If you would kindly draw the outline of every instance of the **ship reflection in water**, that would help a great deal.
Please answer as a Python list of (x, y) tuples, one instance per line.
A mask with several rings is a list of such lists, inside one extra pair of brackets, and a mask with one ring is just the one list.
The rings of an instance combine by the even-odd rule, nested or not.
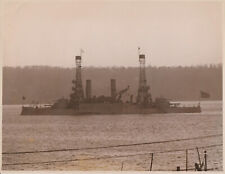
[(73, 82), (72, 92), (69, 99), (60, 99), (52, 105), (43, 107), (39, 107), (37, 106), (33, 107), (23, 106), (22, 109), (21, 115), (84, 115), (107, 114), (143, 114), (166, 113), (197, 113), (201, 112), (200, 102), (197, 106), (188, 106), (190, 107), (179, 106), (179, 103), (171, 103), (168, 99), (160, 97), (155, 99), (155, 101), (152, 100), (151, 92), (149, 92), (150, 88), (147, 84), (145, 69), (145, 54), (140, 54), (140, 48), (138, 48), (139, 54), (139, 61), (140, 65), (139, 72), (139, 85), (135, 103), (133, 100), (133, 95), (130, 95), (130, 100), (123, 102), (122, 98), (125, 93), (129, 90), (129, 85), (124, 89), (117, 92), (115, 79), (111, 79), (111, 96), (92, 96), (91, 84), (91, 80), (86, 80), (86, 92), (84, 97), (84, 92), (82, 82), (82, 75), (81, 66), (82, 56), (75, 56), (76, 64), (76, 71), (75, 80), (71, 81)]

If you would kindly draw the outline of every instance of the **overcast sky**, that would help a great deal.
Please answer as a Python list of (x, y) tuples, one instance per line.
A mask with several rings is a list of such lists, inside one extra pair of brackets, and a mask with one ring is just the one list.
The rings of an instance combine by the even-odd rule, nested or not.
[(146, 65), (162, 66), (212, 64), (222, 63), (222, 9), (221, 2), (124, 2), (120, 1), (116, 2), (103, 1), (93, 2), (63, 1), (5, 1), (4, 6), (4, 38), (3, 47), (4, 53), (3, 66), (45, 65), (69, 67), (74, 66), (74, 56), (80, 54), (80, 48), (84, 49), (83, 62), (83, 66), (138, 66), (137, 47), (141, 47), (142, 52), (147, 56)]

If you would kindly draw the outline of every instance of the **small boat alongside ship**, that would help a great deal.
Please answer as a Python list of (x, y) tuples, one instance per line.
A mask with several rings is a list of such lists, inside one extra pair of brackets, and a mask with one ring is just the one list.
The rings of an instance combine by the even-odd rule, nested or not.
[(171, 103), (168, 99), (161, 97), (156, 98), (154, 101), (152, 99), (150, 91), (149, 93), (150, 88), (147, 84), (145, 69), (145, 54), (139, 54), (139, 61), (140, 65), (139, 70), (139, 85), (137, 93), (136, 101), (133, 101), (133, 95), (130, 95), (129, 101), (123, 102), (122, 97), (129, 89), (129, 86), (117, 92), (115, 79), (110, 79), (111, 92), (111, 96), (92, 96), (92, 88), (90, 79), (86, 80), (85, 96), (82, 81), (82, 71), (81, 67), (82, 55), (75, 57), (76, 65), (76, 73), (75, 80), (72, 81), (73, 85), (71, 94), (69, 99), (62, 98), (58, 100), (52, 105), (46, 105), (42, 107), (38, 106), (22, 106), (22, 110), (21, 115), (88, 115), (105, 114), (103, 115), (112, 114), (145, 114), (168, 113), (200, 113), (201, 109), (200, 104), (193, 106), (180, 106), (180, 103)]

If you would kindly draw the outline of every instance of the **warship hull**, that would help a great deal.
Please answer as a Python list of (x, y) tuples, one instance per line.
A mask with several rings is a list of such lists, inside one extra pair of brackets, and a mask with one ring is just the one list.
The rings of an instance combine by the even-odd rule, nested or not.
[[(116, 79), (110, 79), (111, 92), (110, 96), (92, 96), (91, 85), (91, 80), (89, 79), (86, 80), (86, 93), (85, 97), (83, 88), (81, 72), (81, 64), (82, 56), (75, 56), (76, 68), (76, 76), (75, 80), (72, 80), (73, 85), (69, 100), (62, 98), (58, 100), (52, 105), (48, 107), (22, 107), (21, 115), (97, 115), (102, 114), (106, 115), (115, 114), (119, 115), (124, 114), (145, 114), (168, 113), (197, 113), (201, 112), (200, 103), (198, 106), (188, 107), (178, 107), (179, 103), (171, 103), (168, 99), (160, 97), (156, 98), (154, 102), (149, 91), (150, 87), (147, 83), (145, 71), (145, 54), (141, 54), (139, 52), (140, 74), (138, 90), (137, 96), (135, 102), (133, 102), (133, 95), (131, 94), (128, 96), (131, 98), (124, 103), (122, 99), (123, 95), (129, 90), (129, 85), (124, 89), (117, 91), (116, 88)], [(139, 51), (141, 50), (138, 48)]]
[(100, 115), (104, 114), (105, 115), (114, 114), (118, 115), (127, 114), (147, 114), (168, 113), (197, 113), (201, 112), (201, 111), (200, 107), (196, 106), (197, 107), (172, 107), (168, 108), (160, 109), (156, 107), (141, 108), (140, 106), (133, 104), (107, 104), (109, 103), (103, 104), (99, 104), (93, 103), (95, 104), (80, 104), (79, 109), (56, 108), (46, 107), (22, 107), (22, 110), (21, 115)]

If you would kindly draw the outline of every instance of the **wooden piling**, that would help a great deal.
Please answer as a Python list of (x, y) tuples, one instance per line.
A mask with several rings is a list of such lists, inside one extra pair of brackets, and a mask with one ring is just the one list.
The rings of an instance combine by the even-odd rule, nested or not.
[(121, 167), (121, 171), (123, 171), (123, 163), (122, 161)]
[(203, 164), (201, 162), (200, 154), (197, 146), (196, 149), (198, 154), (199, 164), (199, 165)]
[(204, 171), (207, 171), (207, 151), (204, 151), (204, 163), (205, 163), (204, 167)]
[(188, 150), (186, 148), (186, 171), (188, 171)]
[(151, 160), (150, 167), (149, 171), (152, 171), (153, 159), (153, 153), (151, 153)]

